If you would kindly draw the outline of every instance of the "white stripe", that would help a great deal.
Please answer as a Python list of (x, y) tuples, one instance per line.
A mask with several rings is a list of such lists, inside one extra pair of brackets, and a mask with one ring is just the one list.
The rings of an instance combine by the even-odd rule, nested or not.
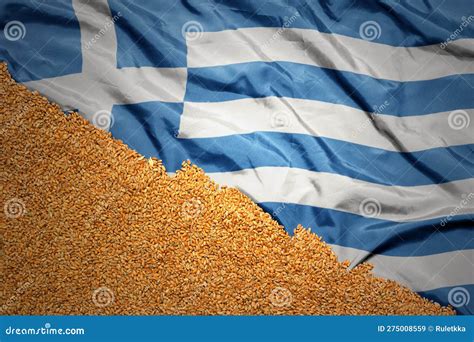
[[(350, 269), (364, 262), (368, 262), (374, 266), (373, 274), (377, 276), (396, 281), (417, 292), (426, 291), (439, 288), (470, 284), (474, 284), (474, 273), (468, 270), (472, 270), (474, 265), (474, 249), (463, 250), (420, 256), (392, 256), (373, 254), (369, 251), (332, 244), (328, 244), (337, 256), (339, 261), (349, 260), (351, 262)], [(169, 171), (168, 175), (172, 177), (176, 174)], [(224, 177), (214, 177), (218, 180), (222, 180)], [(213, 174), (208, 174), (213, 178)]]
[[(474, 143), (474, 125), (470, 125), (461, 130), (453, 130), (449, 124), (449, 112), (417, 116), (399, 117), (387, 115), (369, 113), (347, 106), (317, 101), (301, 99), (272, 97), (252, 98), (221, 102), (185, 102), (183, 113), (181, 117), (179, 134), (179, 138), (201, 138), (225, 136), (235, 134), (243, 134), (261, 131), (308, 134), (313, 136), (331, 138), (397, 152), (407, 152), (423, 150), (433, 148)], [(464, 111), (472, 117), (474, 122), (474, 110)]]
[[(29, 88), (40, 92), (52, 101), (58, 103), (64, 110), (78, 109), (84, 117), (92, 121), (94, 114), (100, 111), (111, 112), (114, 104), (130, 104), (150, 101), (183, 102), (187, 78), (187, 68), (157, 68), (149, 67), (116, 69), (116, 61), (117, 43), (113, 20), (106, 0), (89, 1), (85, 0), (73, 0), (73, 6), (80, 25), (81, 33), (81, 49), (83, 64), (81, 73), (28, 82), (24, 84)], [(61, 46), (62, 41), (57, 39), (58, 50)], [(117, 21), (125, 19), (118, 15)]]
[(462, 39), (451, 42), (444, 51), (439, 45), (416, 47), (395, 47), (340, 35), (323, 33), (314, 30), (290, 28), (283, 30), (279, 28), (243, 28), (234, 30), (228, 30), (217, 32), (203, 32), (199, 39), (187, 39), (188, 57), (188, 67), (206, 67), (239, 63), (261, 61), (269, 62), (274, 61), (286, 61), (363, 74), (378, 78), (398, 81), (425, 80), (451, 75), (465, 73), (474, 73), (474, 66), (473, 59), (465, 56), (474, 55), (474, 39)]
[(472, 271), (474, 264), (474, 250), (463, 250), (424, 256), (415, 256), (405, 257), (378, 255), (371, 255), (369, 252), (352, 248), (335, 245), (330, 245), (338, 257), (340, 262), (347, 259), (351, 261), (351, 268), (364, 261), (371, 263), (374, 267), (374, 274), (378, 276), (396, 281), (410, 288), (415, 291), (426, 291), (438, 288), (470, 284), (474, 284), (474, 274)]
[(90, 74), (75, 74), (25, 83), (27, 87), (37, 90), (55, 102), (59, 103), (64, 109), (79, 109), (82, 115), (87, 118), (99, 110), (106, 109), (110, 111), (113, 104), (127, 104), (151, 101), (181, 102), (184, 96), (187, 73), (185, 68), (158, 68), (144, 67), (142, 68), (133, 68), (111, 69), (106, 75), (104, 82)]
[[(261, 167), (253, 169), (247, 169), (233, 172), (215, 173), (207, 173), (211, 178), (221, 185), (237, 187), (257, 202), (278, 202), (293, 203), (337, 210), (367, 216), (375, 214), (376, 218), (400, 222), (424, 220), (435, 218), (441, 219), (454, 213), (458, 215), (470, 213), (474, 213), (474, 201), (466, 201), (462, 199), (467, 194), (474, 193), (474, 179), (469, 179), (434, 185), (410, 186), (390, 186), (366, 182), (336, 174), (310, 171), (296, 168), (278, 167)], [(369, 210), (376, 208), (375, 212)]]
[[(88, 0), (73, 0), (72, 4), (81, 29), (81, 49), (83, 66), (83, 70), (102, 72), (101, 68), (105, 65), (111, 65), (115, 67), (116, 63), (116, 55), (117, 45), (114, 21), (112, 17), (108, 4), (106, 0), (86, 1)], [(118, 20), (121, 20), (119, 15)]]

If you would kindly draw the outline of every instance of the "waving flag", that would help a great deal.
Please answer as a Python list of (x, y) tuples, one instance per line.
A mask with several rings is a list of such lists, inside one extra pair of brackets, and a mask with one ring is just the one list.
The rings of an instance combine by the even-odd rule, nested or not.
[(441, 303), (453, 305), (460, 313), (474, 314), (474, 8), (470, 0), (408, 2), (372, 1), (166, 1), (4, 0), (0, 5), (0, 19), (4, 33), (0, 37), (0, 57), (8, 62), (13, 76), (30, 88), (38, 90), (67, 110), (77, 110), (99, 127), (107, 130), (144, 155), (161, 158), (170, 173), (175, 171), (188, 158), (218, 182), (240, 188), (291, 231), (299, 223), (311, 228), (332, 246), (341, 259), (350, 259), (353, 266), (365, 261), (375, 264), (375, 274), (399, 281), (414, 290)]

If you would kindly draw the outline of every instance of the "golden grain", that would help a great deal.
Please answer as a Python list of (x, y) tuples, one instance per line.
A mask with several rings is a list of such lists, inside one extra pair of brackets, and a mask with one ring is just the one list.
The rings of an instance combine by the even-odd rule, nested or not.
[(65, 116), (57, 105), (48, 103), (47, 99), (14, 82), (3, 63), (0, 68), (1, 186), (0, 205), (16, 198), (24, 207), (21, 215), (1, 216), (1, 261), (0, 298), (1, 314), (329, 314), (412, 314), (451, 315), (454, 311), (423, 298), (397, 283), (372, 276), (370, 265), (363, 264), (350, 271), (348, 262), (339, 263), (331, 249), (314, 234), (299, 226), (291, 238), (278, 223), (237, 189), (216, 186), (198, 166), (186, 162), (173, 178), (168, 176), (160, 160), (144, 158), (106, 133), (95, 128), (77, 114)]

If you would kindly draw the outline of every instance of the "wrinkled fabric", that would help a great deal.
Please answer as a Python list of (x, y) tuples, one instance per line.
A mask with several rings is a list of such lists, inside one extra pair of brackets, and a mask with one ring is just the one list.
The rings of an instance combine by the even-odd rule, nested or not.
[(57, 102), (65, 111), (76, 110), (98, 127), (107, 130), (143, 155), (161, 158), (171, 174), (187, 159), (203, 168), (215, 181), (240, 188), (284, 226), (291, 233), (298, 223), (310, 228), (332, 245), (339, 258), (351, 260), (351, 268), (364, 261), (375, 264), (375, 274), (395, 280), (444, 305), (452, 304), (459, 313), (472, 314), (474, 309), (474, 233), (474, 95), (474, 19), (470, 0), (409, 2), (323, 1), (182, 1), (174, 4), (166, 1), (55, 1), (5, 0), (0, 5), (0, 59), (7, 61), (13, 77)]

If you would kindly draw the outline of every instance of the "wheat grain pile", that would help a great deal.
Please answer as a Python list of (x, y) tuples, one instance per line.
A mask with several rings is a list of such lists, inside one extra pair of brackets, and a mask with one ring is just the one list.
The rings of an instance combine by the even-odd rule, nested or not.
[(65, 116), (58, 106), (12, 81), (5, 64), (0, 67), (1, 191), (1, 257), (0, 306), (1, 314), (316, 314), (415, 314), (448, 315), (455, 311), (423, 298), (397, 283), (374, 277), (367, 263), (349, 271), (348, 262), (340, 263), (329, 247), (309, 230), (298, 227), (291, 238), (276, 221), (237, 189), (220, 187), (214, 183), (196, 166), (185, 163), (175, 177), (169, 177), (158, 159), (145, 159), (109, 134), (94, 127), (77, 114)]

